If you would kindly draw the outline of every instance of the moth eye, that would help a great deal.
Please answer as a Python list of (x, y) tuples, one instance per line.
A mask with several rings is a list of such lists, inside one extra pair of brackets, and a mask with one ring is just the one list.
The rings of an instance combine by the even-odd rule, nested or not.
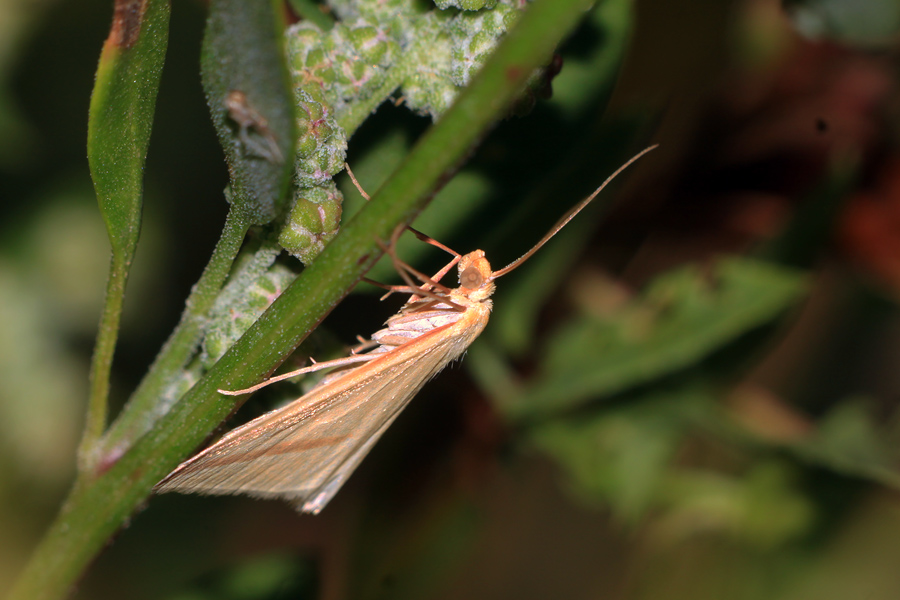
[(480, 272), (475, 267), (467, 267), (460, 276), (460, 285), (468, 289), (478, 289), (483, 283), (483, 278)]

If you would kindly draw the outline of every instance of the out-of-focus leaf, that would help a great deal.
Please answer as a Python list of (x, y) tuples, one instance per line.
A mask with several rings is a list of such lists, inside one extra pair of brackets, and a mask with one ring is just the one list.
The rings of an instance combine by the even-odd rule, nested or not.
[(562, 70), (552, 81), (553, 96), (550, 103), (571, 117), (587, 109), (597, 113), (607, 100), (597, 100), (611, 94), (632, 32), (635, 8), (633, 3), (627, 0), (608, 0), (598, 4), (593, 10), (590, 18), (571, 42), (571, 46), (577, 45), (582, 35), (592, 43), (589, 52), (580, 52), (565, 59)]
[(689, 468), (673, 469), (667, 476), (663, 494), (659, 501), (664, 512), (658, 524), (658, 531), (670, 544), (677, 544), (699, 534), (717, 533), (761, 549), (770, 549), (794, 540), (807, 533), (814, 520), (815, 511), (810, 500), (805, 497), (795, 481), (796, 468), (788, 462), (762, 459), (753, 462), (748, 472), (736, 475), (707, 469)]
[(277, 216), (286, 201), (293, 163), (293, 145), (296, 138), (293, 102), (283, 48), (283, 22), (280, 2), (264, 0), (249, 2), (238, 0), (212, 0), (202, 50), (202, 80), (213, 122), (226, 156), (231, 176), (231, 202), (257, 224), (267, 223)]
[(869, 479), (896, 488), (900, 488), (900, 473), (897, 469), (897, 461), (900, 457), (896, 439), (891, 439), (858, 400), (851, 400), (835, 407), (822, 419), (814, 434), (807, 440), (794, 446), (794, 450), (805, 459), (847, 475)]
[(581, 317), (559, 331), (548, 344), (549, 350), (540, 374), (531, 390), (505, 408), (511, 415), (520, 417), (572, 408), (596, 397), (613, 394), (692, 365), (739, 336), (771, 321), (802, 298), (806, 287), (803, 275), (797, 271), (743, 258), (726, 258), (718, 261), (707, 272), (695, 266), (682, 268), (659, 277), (638, 299), (603, 317)]
[(87, 144), (89, 164), (99, 204), (114, 251), (123, 263), (129, 263), (136, 247), (140, 231), (143, 171), (153, 120), (157, 93), (168, 41), (169, 3), (164, 0), (117, 0), (111, 30), (102, 50), (90, 106)]
[[(777, 596), (780, 600), (843, 600), (860, 596), (866, 600), (893, 600), (900, 597), (900, 580), (896, 572), (896, 558), (900, 553), (900, 513), (895, 494), (865, 494), (824, 539), (807, 547), (803, 561), (792, 565), (793, 584), (784, 594)], [(766, 598), (774, 597), (770, 593)]]
[(273, 600), (283, 600), (315, 597), (318, 587), (312, 564), (295, 556), (283, 554), (274, 554), (257, 558), (238, 565), (232, 565), (208, 574), (190, 588), (168, 597), (168, 600), (254, 600), (262, 598)]
[[(40, 311), (49, 303), (41, 294), (43, 288), (26, 279), (5, 256), (0, 261), (0, 376), (4, 383), (0, 392), (0, 435), (3, 450), (0, 462), (0, 490), (9, 498), (16, 498), (26, 491), (14, 486), (16, 480), (10, 473), (27, 473), (30, 485), (41, 485), (46, 490), (69, 480), (72, 475), (71, 453), (78, 436), (77, 425), (81, 420), (81, 410), (86, 387), (79, 359), (68, 351), (54, 322)], [(100, 227), (92, 213), (94, 227)], [(98, 242), (103, 245), (102, 234)]]
[(787, 226), (779, 235), (764, 246), (760, 256), (765, 259), (796, 268), (811, 268), (834, 233), (835, 222), (840, 215), (858, 180), (858, 163), (856, 157), (842, 156), (840, 160), (836, 160), (827, 174), (814, 188), (804, 195), (795, 214)]
[[(446, 585), (453, 571), (472, 548), (478, 538), (480, 514), (466, 497), (440, 490), (444, 493), (440, 501), (424, 503), (428, 510), (412, 510), (395, 513), (393, 518), (387, 521), (382, 518), (385, 513), (370, 514), (370, 519), (361, 529), (369, 539), (379, 540), (377, 544), (360, 543), (359, 548), (366, 549), (355, 557), (354, 580), (348, 583), (349, 597), (367, 600), (375, 600), (387, 597), (398, 600), (410, 600), (432, 597)], [(385, 582), (389, 578), (391, 582), (389, 594), (385, 595)]]
[(334, 26), (333, 17), (329, 16), (323, 8), (324, 7), (313, 0), (289, 0), (289, 5), (302, 19), (310, 21), (326, 32)]
[(761, 459), (750, 463), (749, 472), (739, 474), (675, 460), (687, 437), (698, 424), (706, 424), (717, 417), (719, 408), (713, 390), (701, 385), (688, 385), (679, 389), (648, 394), (585, 414), (544, 422), (534, 427), (530, 438), (537, 446), (556, 460), (569, 478), (576, 494), (591, 503), (610, 507), (617, 517), (632, 525), (641, 522), (652, 511), (655, 515), (655, 532), (667, 543), (679, 543), (697, 534), (717, 533), (766, 549), (793, 540), (807, 531), (813, 520), (813, 508), (798, 489), (793, 474), (797, 470), (786, 461)]
[(886, 45), (900, 32), (900, 4), (895, 0), (782, 0), (786, 10), (791, 17), (797, 30), (807, 37), (814, 39), (828, 38), (865, 46)]
[(658, 500), (661, 486), (673, 455), (682, 438), (689, 413), (698, 405), (710, 400), (707, 394), (699, 390), (686, 390), (672, 393), (660, 393), (591, 415), (548, 422), (536, 427), (531, 436), (534, 443), (560, 463), (573, 483), (577, 494), (593, 502), (610, 505), (618, 517), (635, 524)]

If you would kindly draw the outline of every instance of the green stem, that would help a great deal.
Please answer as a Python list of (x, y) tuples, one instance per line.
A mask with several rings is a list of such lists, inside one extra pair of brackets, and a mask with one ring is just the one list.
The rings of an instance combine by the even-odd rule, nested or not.
[(79, 471), (83, 471), (93, 463), (96, 447), (106, 427), (111, 368), (120, 325), (122, 309), (129, 268), (129, 263), (124, 252), (113, 251), (111, 259), (105, 299), (92, 360), (90, 375), (90, 389), (85, 426), (78, 452)]
[(503, 115), (533, 69), (546, 62), (551, 52), (592, 4), (592, 0), (535, 0), (477, 77), (442, 118), (420, 140), (408, 158), (364, 208), (343, 229), (324, 251), (189, 392), (117, 461), (90, 481), (79, 481), (27, 566), (8, 600), (54, 600), (64, 597), (94, 557), (151, 492), (153, 486), (185, 457), (241, 402), (216, 392), (220, 388), (234, 389), (255, 383), (279, 365), (380, 256), (379, 240), (387, 239), (398, 224), (409, 222), (426, 204), (432, 192), (463, 159), (492, 123)]
[(206, 268), (189, 296), (181, 319), (140, 384), (102, 441), (96, 454), (100, 467), (125, 453), (139, 437), (148, 431), (156, 420), (169, 409), (176, 398), (166, 400), (165, 389), (189, 361), (202, 336), (207, 315), (215, 302), (250, 226), (251, 220), (239, 210), (231, 209), (227, 215), (222, 234)]

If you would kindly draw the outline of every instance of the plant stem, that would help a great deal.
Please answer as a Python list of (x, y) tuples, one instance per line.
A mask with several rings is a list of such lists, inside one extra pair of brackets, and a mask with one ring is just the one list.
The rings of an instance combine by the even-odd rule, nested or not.
[(552, 51), (591, 5), (592, 0), (535, 0), (479, 74), (442, 118), (420, 140), (407, 159), (365, 207), (350, 221), (323, 252), (189, 392), (118, 460), (91, 480), (80, 479), (11, 593), (8, 600), (55, 600), (65, 596), (90, 562), (151, 491), (153, 486), (195, 448), (241, 401), (217, 393), (218, 388), (240, 388), (256, 382), (280, 364), (382, 254), (377, 241), (387, 239), (398, 224), (407, 223), (426, 205), (431, 193), (464, 158), (495, 120), (501, 118), (533, 69), (546, 62)]
[(207, 314), (212, 307), (229, 273), (252, 221), (241, 210), (231, 209), (227, 215), (222, 234), (204, 271), (188, 298), (180, 321), (136, 390), (104, 438), (96, 454), (101, 467), (118, 458), (166, 412), (177, 398), (164, 401), (166, 388), (189, 361), (202, 336)]
[(78, 451), (79, 471), (83, 471), (93, 463), (96, 447), (104, 431), (107, 419), (111, 369), (121, 318), (122, 309), (129, 268), (129, 262), (124, 252), (112, 251), (106, 294), (91, 365), (89, 397), (85, 425)]

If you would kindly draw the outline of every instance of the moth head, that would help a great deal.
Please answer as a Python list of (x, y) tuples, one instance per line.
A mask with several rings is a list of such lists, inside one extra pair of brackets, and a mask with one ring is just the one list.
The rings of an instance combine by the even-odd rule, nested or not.
[(496, 286), (491, 279), (492, 271), (489, 263), (485, 257), (484, 252), (479, 249), (462, 257), (458, 266), (460, 287), (470, 299), (478, 301), (483, 300), (491, 296)]

